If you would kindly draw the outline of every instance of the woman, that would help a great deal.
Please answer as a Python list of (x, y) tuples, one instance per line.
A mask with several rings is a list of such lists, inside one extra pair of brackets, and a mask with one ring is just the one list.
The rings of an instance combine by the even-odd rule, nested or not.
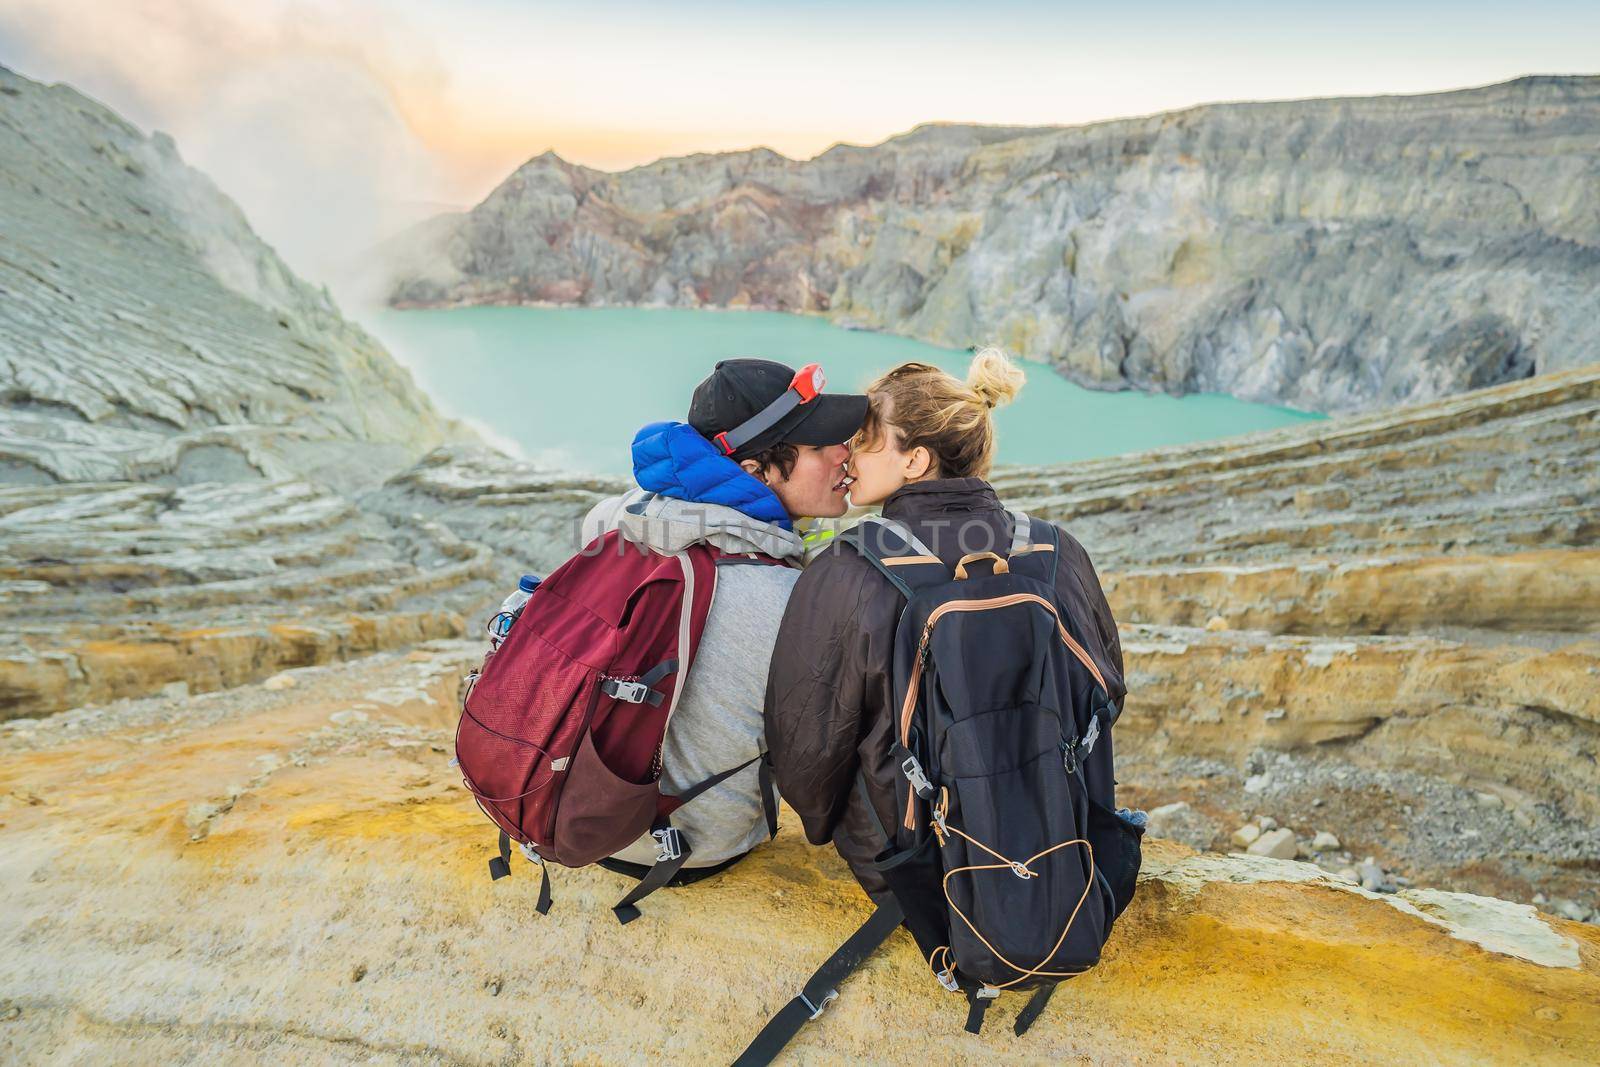
[[(902, 772), (889, 753), (893, 735), (892, 648), (903, 599), (889, 581), (850, 546), (826, 550), (799, 578), (780, 628), (769, 675), (765, 711), (767, 740), (779, 791), (798, 814), (813, 845), (832, 841), (868, 895), (881, 899), (887, 888), (873, 864), (885, 841), (878, 827), (896, 825), (895, 778)], [(934, 366), (907, 362), (870, 384), (868, 417), (852, 446), (850, 495), (853, 505), (882, 505), (883, 517), (901, 522), (950, 569), (967, 553), (1010, 550), (1014, 519), (985, 480), (996, 448), (992, 409), (1013, 399), (1025, 381), (1022, 372), (1001, 352), (990, 347), (975, 353), (965, 383)], [(1125, 693), (1122, 658), (1115, 623), (1086, 551), (1062, 530), (1056, 591), (1120, 712)]]

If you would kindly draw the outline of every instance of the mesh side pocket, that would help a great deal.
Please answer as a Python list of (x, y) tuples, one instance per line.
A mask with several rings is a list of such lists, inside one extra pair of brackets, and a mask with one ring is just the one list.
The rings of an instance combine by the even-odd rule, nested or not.
[(1126, 909), (1134, 894), (1142, 857), (1141, 843), (1144, 829), (1091, 799), (1089, 803), (1088, 837), (1094, 847), (1097, 867), (1106, 880), (1114, 901), (1111, 917), (1112, 922)]
[(632, 783), (616, 775), (595, 749), (591, 733), (584, 732), (570, 768), (569, 779), (563, 791), (554, 824), (554, 859), (569, 867), (585, 866), (622, 850), (652, 828), (660, 794), (656, 783)]

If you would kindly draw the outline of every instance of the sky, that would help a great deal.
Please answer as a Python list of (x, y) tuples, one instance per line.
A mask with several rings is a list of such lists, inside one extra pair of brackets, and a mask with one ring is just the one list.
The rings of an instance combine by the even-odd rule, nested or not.
[(0, 63), (37, 80), (67, 82), (144, 127), (172, 133), (186, 159), (213, 176), (296, 268), (316, 276), (346, 252), (439, 209), (474, 204), (524, 160), (549, 149), (574, 162), (616, 171), (667, 156), (765, 146), (804, 160), (839, 142), (872, 144), (929, 120), (1027, 125), (1076, 124), (1219, 101), (1435, 91), (1496, 82), (1527, 73), (1600, 73), (1600, 0), (1263, 2), (1216, 4), (1146, 0), (1137, 4), (867, 0), (767, 3), (486, 0), (0, 0)]

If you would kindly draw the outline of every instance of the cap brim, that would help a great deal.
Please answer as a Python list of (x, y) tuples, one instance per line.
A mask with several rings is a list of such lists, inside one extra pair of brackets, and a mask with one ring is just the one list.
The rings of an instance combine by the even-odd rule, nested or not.
[(812, 402), (803, 406), (804, 417), (780, 435), (776, 440), (799, 445), (822, 446), (840, 444), (848, 440), (860, 429), (866, 418), (868, 410), (868, 399), (865, 395), (842, 394), (821, 394)]
[(863, 395), (841, 394), (821, 394), (815, 400), (797, 407), (771, 428), (739, 448), (732, 456), (736, 460), (749, 458), (779, 443), (812, 446), (824, 446), (840, 444), (850, 439), (866, 420), (869, 399)]

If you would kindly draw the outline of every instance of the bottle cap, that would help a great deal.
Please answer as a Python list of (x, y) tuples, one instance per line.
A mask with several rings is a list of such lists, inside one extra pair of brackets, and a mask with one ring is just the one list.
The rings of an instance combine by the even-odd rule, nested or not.
[(532, 593), (542, 579), (538, 575), (526, 574), (519, 579), (519, 589), (524, 592)]

